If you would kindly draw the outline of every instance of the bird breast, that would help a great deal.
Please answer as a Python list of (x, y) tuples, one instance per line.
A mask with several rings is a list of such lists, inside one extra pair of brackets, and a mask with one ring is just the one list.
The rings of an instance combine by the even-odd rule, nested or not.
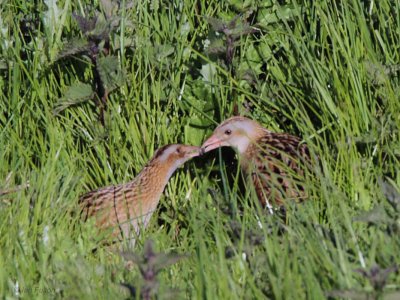
[(304, 197), (301, 182), (304, 180), (303, 175), (302, 160), (308, 156), (308, 147), (304, 144), (300, 145), (300, 140), (296, 137), (284, 134), (268, 133), (249, 146), (240, 158), (240, 164), (242, 169), (252, 181), (259, 199), (263, 205), (270, 201), (274, 204), (281, 205), (284, 199)]
[(115, 238), (122, 232), (123, 238), (135, 236), (139, 234), (141, 228), (146, 228), (149, 222), (151, 217), (157, 206), (167, 181), (161, 174), (152, 168), (145, 168), (134, 180), (125, 184), (107, 187), (89, 193), (81, 197), (81, 202), (84, 207), (85, 218), (93, 216), (96, 221), (96, 225), (101, 229), (112, 228), (112, 234)]

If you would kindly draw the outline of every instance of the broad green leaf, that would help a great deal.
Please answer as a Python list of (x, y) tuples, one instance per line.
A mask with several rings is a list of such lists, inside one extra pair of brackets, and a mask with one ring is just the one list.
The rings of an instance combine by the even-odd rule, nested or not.
[(356, 221), (371, 223), (378, 224), (388, 222), (389, 218), (383, 206), (379, 205), (378, 205), (371, 210), (366, 212), (362, 213), (353, 219)]
[(113, 3), (109, 0), (100, 0), (101, 5), (104, 12), (107, 18), (108, 19), (109, 19), (113, 16), (114, 10), (117, 5), (116, 3)]
[(166, 44), (162, 45), (157, 45), (155, 48), (155, 56), (156, 60), (160, 62), (166, 58), (174, 53), (175, 49), (172, 45)]
[(106, 56), (98, 58), (97, 65), (97, 69), (99, 73), (102, 83), (107, 91), (109, 92), (111, 91), (123, 83), (124, 78), (117, 56)]
[(103, 39), (107, 38), (109, 34), (109, 24), (102, 13), (98, 13), (97, 18), (94, 29), (90, 32), (90, 35), (96, 37)]
[(213, 39), (207, 49), (206, 48), (207, 53), (214, 54), (221, 54), (225, 52), (226, 50), (226, 46), (223, 40), (219, 38), (217, 39)]
[(398, 190), (396, 189), (395, 184), (392, 180), (388, 179), (389, 181), (390, 182), (386, 182), (381, 179), (380, 178), (379, 183), (380, 185), (382, 190), (388, 201), (396, 210), (396, 211), (400, 212), (400, 194)]
[(89, 50), (89, 43), (87, 40), (80, 38), (75, 38), (70, 41), (65, 45), (63, 49), (57, 56), (55, 60), (56, 61), (57, 61), (64, 58), (78, 54)]
[(0, 62), (0, 70), (5, 70), (9, 67), (8, 66), (5, 60), (1, 59)]
[(96, 22), (97, 18), (96, 17), (92, 18), (86, 17), (81, 16), (75, 13), (72, 13), (72, 14), (78, 25), (82, 33), (86, 35), (88, 33), (92, 31), (95, 27)]
[(328, 293), (327, 294), (327, 295), (336, 299), (339, 298), (347, 298), (357, 300), (366, 300), (370, 299), (370, 294), (364, 291), (357, 290), (353, 289), (348, 289), (350, 290), (335, 290)]
[(69, 87), (68, 88), (65, 94), (55, 106), (52, 112), (56, 115), (60, 113), (62, 111), (71, 106), (79, 104), (84, 102), (94, 97), (94, 93), (91, 86), (87, 84), (79, 82), (78, 82)]
[(203, 64), (200, 72), (202, 76), (204, 81), (208, 82), (212, 82), (214, 77), (215, 77), (217, 73), (216, 68), (214, 64)]

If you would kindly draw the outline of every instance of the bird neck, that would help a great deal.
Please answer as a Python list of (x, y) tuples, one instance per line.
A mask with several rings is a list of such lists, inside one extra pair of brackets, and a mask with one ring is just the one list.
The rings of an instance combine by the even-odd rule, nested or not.
[(236, 149), (238, 153), (242, 156), (246, 154), (251, 147), (253, 147), (259, 143), (259, 142), (264, 136), (269, 134), (270, 132), (264, 128), (260, 126), (256, 126), (258, 127), (252, 128), (252, 131), (248, 134), (242, 134), (236, 141)]
[(172, 175), (174, 170), (171, 170), (171, 167), (166, 164), (158, 164), (150, 163), (144, 167), (137, 177), (137, 181), (135, 180), (138, 185), (142, 186), (145, 190), (150, 190), (154, 197), (160, 197), (169, 179)]
[(271, 134), (271, 130), (270, 132), (269, 130), (265, 128), (260, 125), (256, 128), (254, 136), (256, 141), (257, 141)]

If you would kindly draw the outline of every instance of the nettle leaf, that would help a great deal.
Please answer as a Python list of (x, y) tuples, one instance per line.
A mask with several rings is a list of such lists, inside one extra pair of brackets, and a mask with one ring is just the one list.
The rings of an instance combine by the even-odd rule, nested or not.
[(162, 45), (157, 45), (155, 48), (155, 59), (160, 62), (166, 58), (174, 53), (175, 49), (172, 45), (166, 44)]
[(348, 289), (350, 290), (334, 290), (327, 293), (327, 296), (335, 298), (349, 298), (355, 300), (366, 300), (370, 299), (370, 295), (368, 292), (352, 289)]
[(213, 17), (207, 17), (206, 19), (208, 23), (212, 26), (213, 30), (216, 31), (220, 32), (227, 28), (227, 23), (223, 20), (218, 19)]
[(105, 14), (107, 19), (110, 19), (113, 15), (115, 11), (118, 6), (118, 4), (114, 3), (114, 4), (109, 0), (100, 0), (102, 8)]
[(154, 244), (153, 240), (146, 240), (144, 247), (143, 256), (144, 257), (146, 262), (148, 262), (148, 260), (153, 259), (156, 254), (154, 250)]
[(99, 39), (104, 39), (108, 38), (109, 32), (109, 24), (105, 18), (103, 14), (98, 14), (95, 25), (94, 29), (90, 32), (90, 35)]
[(380, 179), (378, 182), (384, 194), (388, 201), (393, 207), (396, 211), (400, 212), (400, 195), (399, 191), (395, 188), (395, 185), (393, 181), (387, 182)]
[(44, 1), (48, 9), (48, 10), (44, 11), (43, 18), (43, 22), (45, 25), (46, 29), (50, 32), (51, 36), (54, 36), (58, 30), (61, 25), (62, 20), (61, 16), (62, 16), (64, 10), (59, 8), (57, 5), (57, 0), (46, 0)]
[(109, 18), (108, 17), (109, 23), (110, 32), (113, 31), (120, 26), (121, 18), (122, 17), (117, 16), (113, 16)]
[(238, 39), (240, 36), (252, 33), (256, 30), (245, 21), (240, 19), (238, 15), (228, 22), (225, 22), (222, 20), (211, 17), (207, 18), (208, 23), (211, 25), (214, 30), (215, 31), (219, 32), (223, 32), (226, 36), (230, 36), (234, 39)]
[(247, 14), (250, 10), (251, 13), (255, 8), (252, 7), (255, 5), (259, 6), (263, 5), (265, 5), (270, 1), (262, 1), (262, 4), (260, 3), (255, 4), (253, 0), (244, 0), (246, 1), (240, 0), (230, 0), (229, 3), (229, 4), (237, 10), (243, 13)]
[(164, 268), (170, 265), (172, 265), (176, 263), (180, 260), (188, 256), (180, 254), (172, 253), (159, 253), (154, 260), (153, 264), (155, 272), (158, 273)]
[(82, 32), (83, 33), (85, 34), (94, 30), (96, 24), (97, 18), (97, 17), (92, 18), (88, 18), (78, 15), (75, 13), (72, 14), (75, 20), (76, 20), (79, 27)]
[(400, 69), (400, 64), (394, 65), (384, 65), (379, 63), (375, 63), (371, 61), (365, 61), (364, 64), (366, 70), (368, 74), (370, 79), (372, 79), (372, 84), (375, 85), (383, 85), (389, 78), (391, 76), (395, 75)]
[(226, 47), (224, 41), (221, 39), (213, 39), (210, 44), (206, 51), (207, 53), (212, 54), (221, 54), (225, 52), (226, 51)]
[(118, 59), (116, 56), (108, 56), (104, 57), (100, 57), (97, 62), (97, 69), (100, 76), (102, 82), (105, 88), (108, 92), (112, 91), (123, 83), (125, 77), (120, 67)]
[(371, 285), (373, 286), (375, 290), (383, 290), (391, 273), (397, 272), (398, 268), (396, 265), (391, 266), (387, 268), (382, 268), (378, 265), (374, 265), (369, 269), (357, 269), (353, 271), (360, 273), (361, 275), (369, 280)]
[(288, 6), (283, 6), (278, 8), (276, 11), (276, 12), (280, 19), (284, 19), (289, 20), (293, 19), (302, 15), (301, 7), (295, 7), (291, 5), (286, 5)]
[(53, 114), (56, 115), (71, 106), (79, 104), (85, 102), (90, 99), (93, 98), (94, 94), (93, 90), (91, 86), (85, 83), (77, 82), (68, 88), (64, 96), (58, 102), (53, 109)]
[(58, 55), (55, 60), (56, 61), (57, 61), (66, 57), (72, 56), (89, 50), (90, 46), (88, 41), (84, 39), (78, 38), (76, 38), (66, 44), (63, 49)]
[(204, 81), (208, 82), (212, 82), (215, 77), (217, 73), (217, 72), (216, 68), (214, 64), (204, 64), (206, 65), (202, 65), (200, 72), (204, 80)]
[(280, 23), (283, 19), (288, 20), (292, 20), (302, 15), (301, 8), (291, 6), (290, 4), (286, 6), (282, 6), (276, 9), (275, 7), (270, 7), (264, 8), (259, 11), (257, 15), (257, 21), (258, 27), (268, 28), (268, 26), (274, 23)]
[(234, 39), (237, 39), (244, 35), (247, 35), (255, 32), (256, 30), (256, 29), (250, 26), (247, 22), (243, 22), (236, 27), (231, 30), (231, 33)]
[(354, 221), (367, 222), (365, 223), (374, 224), (378, 224), (385, 223), (390, 220), (390, 219), (385, 210), (383, 206), (380, 205), (375, 207), (372, 210), (362, 213), (354, 218)]
[(235, 29), (237, 24), (237, 22), (239, 19), (239, 15), (234, 16), (231, 20), (231, 21), (228, 22), (227, 27), (230, 29)]
[(6, 70), (8, 69), (8, 65), (6, 61), (2, 59), (0, 61), (0, 70)]
[(144, 259), (139, 255), (135, 253), (131, 252), (122, 252), (121, 255), (126, 261), (131, 261), (136, 264), (140, 264), (144, 262)]

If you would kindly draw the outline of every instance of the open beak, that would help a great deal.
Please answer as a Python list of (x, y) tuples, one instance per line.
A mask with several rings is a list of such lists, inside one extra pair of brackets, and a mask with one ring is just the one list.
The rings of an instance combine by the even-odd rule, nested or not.
[(208, 152), (214, 149), (218, 148), (222, 146), (222, 144), (220, 140), (217, 136), (213, 135), (205, 141), (201, 147), (201, 154), (207, 153)]

